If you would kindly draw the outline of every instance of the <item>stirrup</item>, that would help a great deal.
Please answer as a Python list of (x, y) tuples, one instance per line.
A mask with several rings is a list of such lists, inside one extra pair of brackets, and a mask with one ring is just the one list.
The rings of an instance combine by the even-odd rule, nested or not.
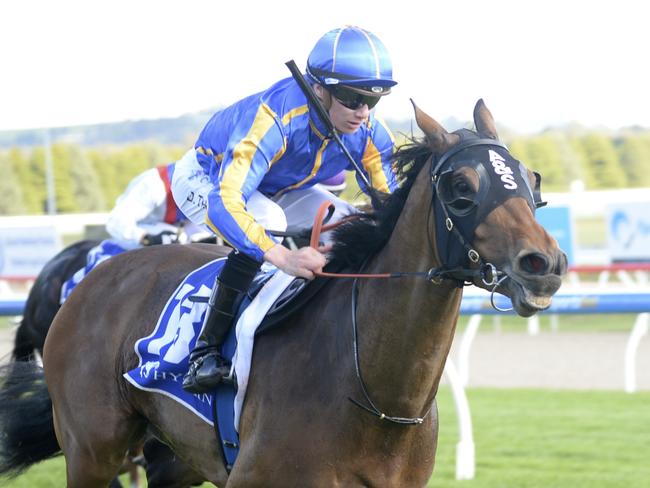
[(190, 355), (190, 360), (189, 369), (183, 378), (182, 388), (186, 391), (192, 393), (205, 393), (215, 389), (219, 383), (233, 382), (230, 376), (231, 365), (219, 354), (216, 346), (204, 346), (193, 351)]

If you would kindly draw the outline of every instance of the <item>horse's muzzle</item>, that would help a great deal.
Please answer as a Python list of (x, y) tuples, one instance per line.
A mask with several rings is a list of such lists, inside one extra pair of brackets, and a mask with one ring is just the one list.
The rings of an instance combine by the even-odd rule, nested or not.
[(520, 253), (515, 260), (511, 270), (505, 271), (510, 279), (504, 281), (499, 291), (510, 297), (515, 310), (520, 316), (528, 317), (551, 306), (551, 297), (555, 294), (562, 284), (562, 277), (568, 270), (566, 255), (559, 248), (556, 252), (549, 254), (536, 251), (525, 251)]

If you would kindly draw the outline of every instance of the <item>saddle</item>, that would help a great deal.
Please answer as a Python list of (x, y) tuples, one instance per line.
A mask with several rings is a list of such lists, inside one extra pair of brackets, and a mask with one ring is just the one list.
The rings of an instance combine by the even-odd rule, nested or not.
[[(283, 273), (265, 273), (258, 276), (248, 292), (239, 297), (235, 309), (238, 313), (226, 340), (221, 347), (222, 355), (232, 361), (234, 382), (229, 384), (220, 383), (214, 393), (192, 394), (183, 390), (181, 385), (183, 376), (187, 370), (189, 355), (199, 334), (210, 293), (210, 286), (220, 271), (224, 258), (206, 264), (189, 274), (172, 295), (162, 312), (154, 330), (151, 334), (136, 341), (135, 349), (140, 359), (138, 366), (124, 374), (124, 378), (135, 387), (146, 391), (163, 393), (187, 408), (197, 416), (215, 427), (222, 442), (227, 465), (233, 465), (239, 448), (237, 427), (246, 392), (250, 372), (253, 342), (260, 334), (283, 325), (287, 318), (303, 307), (329, 282), (329, 278), (317, 278), (311, 281), (291, 277)], [(275, 280), (268, 289), (264, 287), (268, 280)], [(267, 312), (262, 320), (255, 314)], [(328, 269), (335, 271), (339, 266), (329, 265)], [(246, 308), (254, 299), (253, 308)]]
[[(296, 277), (291, 283), (281, 294), (273, 304), (258, 327), (255, 335), (257, 336), (279, 325), (303, 307), (328, 283), (331, 278), (325, 277), (319, 277), (312, 280)], [(241, 294), (236, 298), (234, 308), (236, 312), (235, 317), (240, 316), (244, 309), (250, 304), (274, 274), (261, 271), (254, 279), (248, 291)], [(210, 297), (194, 295), (188, 299), (196, 303), (207, 303)], [(339, 272), (343, 266), (330, 263), (323, 270), (327, 272)], [(235, 319), (233, 325), (237, 323)]]

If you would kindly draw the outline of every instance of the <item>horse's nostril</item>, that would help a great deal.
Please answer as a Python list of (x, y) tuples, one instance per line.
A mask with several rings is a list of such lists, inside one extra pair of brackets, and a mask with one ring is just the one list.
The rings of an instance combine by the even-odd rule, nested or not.
[(528, 273), (538, 275), (542, 275), (547, 274), (549, 267), (549, 262), (547, 257), (542, 254), (536, 253), (530, 253), (520, 258), (520, 266), (522, 270)]
[(559, 275), (560, 276), (565, 275), (568, 269), (568, 259), (565, 253), (561, 251), (559, 253), (559, 258), (555, 261), (557, 261), (557, 263), (554, 270), (555, 274)]

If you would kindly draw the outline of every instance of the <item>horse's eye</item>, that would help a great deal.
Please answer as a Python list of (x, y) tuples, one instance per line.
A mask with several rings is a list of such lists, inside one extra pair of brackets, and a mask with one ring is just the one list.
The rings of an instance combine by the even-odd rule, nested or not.
[(470, 192), (471, 190), (470, 186), (467, 181), (463, 180), (458, 180), (454, 183), (454, 187), (456, 191), (462, 194)]

